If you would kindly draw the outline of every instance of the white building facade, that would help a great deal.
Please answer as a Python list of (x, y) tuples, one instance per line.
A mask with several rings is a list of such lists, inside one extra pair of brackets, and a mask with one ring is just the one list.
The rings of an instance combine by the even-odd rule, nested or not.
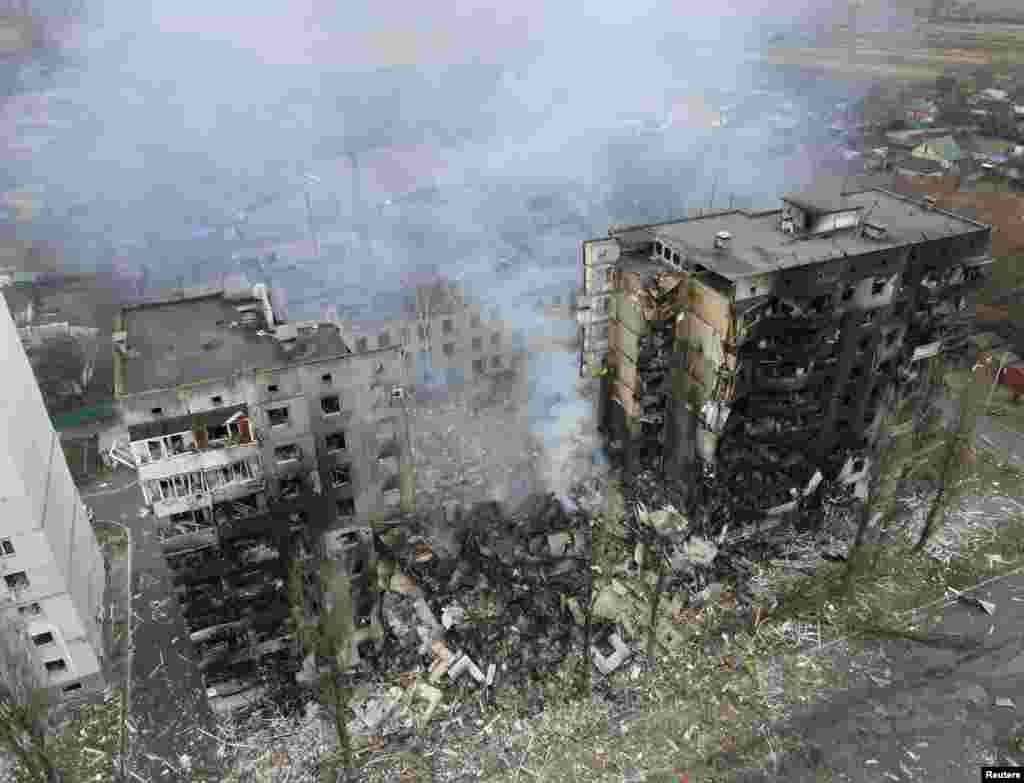
[(0, 605), (0, 612), (21, 617), (31, 638), (29, 643), (45, 670), (51, 694), (58, 697), (102, 689), (105, 684), (102, 668), (102, 613), (106, 575), (101, 552), (26, 355), (6, 304), (0, 304), (0, 327), (5, 388), (0, 400)]

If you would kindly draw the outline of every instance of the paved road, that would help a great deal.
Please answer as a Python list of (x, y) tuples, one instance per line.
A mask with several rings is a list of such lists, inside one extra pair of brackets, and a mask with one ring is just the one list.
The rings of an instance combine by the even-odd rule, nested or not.
[[(97, 519), (124, 523), (131, 529), (133, 538), (132, 610), (134, 614), (133, 680), (130, 715), (133, 769), (144, 778), (160, 781), (193, 781), (193, 776), (181, 767), (181, 755), (187, 754), (195, 768), (205, 764), (215, 770), (214, 747), (206, 736), (194, 730), (195, 725), (213, 732), (213, 716), (206, 701), (199, 671), (189, 658), (191, 649), (183, 618), (173, 594), (171, 578), (153, 531), (153, 517), (140, 517), (143, 500), (132, 471), (119, 470), (110, 481), (81, 488)], [(211, 774), (210, 780), (219, 780), (218, 774)]]
[(886, 781), (958, 783), (980, 779), (979, 766), (995, 764), (1024, 764), (1024, 753), (1008, 752), (1010, 737), (1024, 728), (1024, 575), (1018, 574), (979, 590), (973, 595), (996, 604), (995, 614), (991, 617), (979, 608), (958, 604), (947, 609), (930, 645), (894, 640), (872, 644), (870, 654), (875, 662), (866, 673), (856, 674), (851, 689), (803, 711), (793, 723), (810, 756), (761, 779), (805, 783), (823, 779), (821, 767), (828, 769), (836, 782), (882, 783)]

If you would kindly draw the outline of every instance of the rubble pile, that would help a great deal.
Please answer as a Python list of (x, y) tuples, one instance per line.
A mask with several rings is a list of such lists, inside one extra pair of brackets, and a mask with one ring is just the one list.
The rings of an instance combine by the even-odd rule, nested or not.
[(552, 671), (582, 638), (568, 605), (584, 601), (589, 577), (587, 542), (588, 518), (571, 501), (548, 494), (533, 494), (513, 510), (492, 500), (465, 507), (450, 503), (437, 512), (421, 516), (382, 536), (378, 581), (387, 589), (381, 600), (381, 612), (391, 648), (387, 653), (390, 668), (400, 671), (423, 670), (432, 682), (469, 681), (513, 687), (535, 675)]

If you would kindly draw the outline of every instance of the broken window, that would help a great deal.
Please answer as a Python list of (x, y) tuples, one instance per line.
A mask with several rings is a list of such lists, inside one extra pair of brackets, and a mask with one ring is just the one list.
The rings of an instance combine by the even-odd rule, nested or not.
[(845, 286), (842, 296), (842, 301), (846, 302), (852, 299), (856, 291), (856, 287), (852, 285)]
[(472, 362), (472, 366), (474, 373), (480, 374), (484, 372), (484, 359), (474, 359)]
[(0, 556), (9, 556), (14, 554), (15, 552), (11, 539), (2, 539), (0, 542)]
[(444, 355), (449, 356), (453, 356), (455, 352), (455, 343), (445, 343), (443, 346), (443, 351)]
[(348, 518), (354, 516), (355, 512), (355, 505), (353, 500), (349, 498), (345, 499), (339, 499), (336, 503), (337, 515), (342, 518)]
[(298, 460), (300, 456), (300, 451), (298, 445), (294, 444), (286, 444), (275, 448), (274, 451), (275, 458), (278, 463), (293, 461)]
[(332, 384), (332, 373), (324, 373), (321, 377), (322, 383), (327, 384)]
[(321, 398), (321, 408), (323, 415), (327, 416), (339, 414), (341, 412), (340, 397), (339, 395), (329, 395)]
[(186, 450), (183, 436), (179, 434), (180, 435), (172, 435), (169, 439), (169, 449), (172, 454), (181, 454)]
[(329, 452), (341, 451), (347, 448), (344, 430), (326, 435), (326, 447)]
[(886, 277), (874, 277), (872, 283), (872, 296), (879, 296), (883, 294), (888, 281)]
[(151, 414), (155, 416), (158, 416), (163, 414), (163, 408), (161, 407), (156, 407), (151, 409)]
[(229, 428), (224, 424), (216, 424), (207, 426), (207, 435), (209, 442), (215, 442), (227, 440), (229, 438), (230, 434)]
[(42, 633), (37, 634), (32, 637), (33, 642), (35, 646), (44, 646), (52, 644), (55, 642), (55, 638), (52, 632), (47, 631)]
[(273, 385), (268, 385), (267, 389), (269, 393), (274, 393), (278, 392), (280, 386), (276, 385), (272, 384)]
[(454, 323), (452, 319), (444, 319), (442, 323), (442, 330), (444, 335), (449, 335), (454, 333)]
[(287, 478), (280, 481), (280, 495), (282, 499), (294, 499), (299, 497), (302, 488), (301, 479), (297, 478)]
[(222, 405), (223, 401), (223, 397), (218, 395), (211, 398), (211, 402), (213, 406), (218, 406)]
[(163, 458), (163, 450), (161, 442), (158, 440), (151, 440), (147, 442), (150, 457), (153, 461), (157, 461)]
[(173, 497), (174, 495), (172, 482), (168, 479), (159, 479), (160, 500)]
[(288, 424), (290, 420), (290, 412), (288, 406), (284, 406), (280, 407), (272, 408), (267, 409), (267, 413), (269, 422), (272, 427), (277, 426), (283, 426)]
[(472, 349), (475, 351), (482, 351), (483, 347), (482, 337), (473, 337), (472, 340)]
[(28, 589), (29, 585), (29, 580), (25, 571), (18, 571), (10, 573), (4, 575), (4, 580), (8, 589), (16, 593)]
[(380, 348), (385, 348), (390, 346), (390, 337), (389, 333), (385, 331), (378, 336), (378, 344)]
[(331, 479), (333, 487), (344, 487), (350, 485), (351, 481), (351, 465), (346, 464), (335, 466), (331, 472)]
[(65, 661), (63, 658), (60, 658), (45, 662), (45, 667), (48, 673), (54, 674), (68, 671), (67, 670), (67, 666)]

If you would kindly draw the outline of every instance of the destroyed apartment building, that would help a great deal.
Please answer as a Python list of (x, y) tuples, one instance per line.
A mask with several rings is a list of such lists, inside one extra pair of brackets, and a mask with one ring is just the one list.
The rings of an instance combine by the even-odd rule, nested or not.
[(583, 291), (579, 316), (582, 334), (581, 373), (594, 387), (601, 428), (627, 465), (638, 459), (655, 461), (666, 474), (686, 481), (702, 465), (714, 468), (740, 509), (755, 517), (790, 510), (826, 478), (862, 492), (868, 475), (870, 450), (885, 415), (897, 399), (916, 393), (927, 377), (921, 361), (965, 343), (972, 321), (967, 295), (984, 278), (991, 260), (990, 227), (934, 206), (879, 189), (855, 192), (785, 196), (782, 209), (759, 212), (734, 210), (682, 221), (612, 229), (607, 237), (582, 243)]
[[(136, 469), (155, 532), (160, 538), (213, 708), (228, 711), (265, 696), (264, 674), (271, 666), (280, 675), (298, 672), (299, 649), (286, 628), (288, 567), (292, 559), (339, 561), (355, 581), (354, 604), (360, 626), (370, 626), (375, 595), (360, 580), (373, 556), (368, 524), (396, 518), (403, 502), (411, 502), (411, 475), (402, 490), (406, 455), (401, 350), (398, 344), (354, 353), (342, 337), (342, 327), (332, 322), (279, 323), (264, 285), (250, 288), (183, 292), (175, 298), (123, 307), (114, 334), (116, 394), (131, 441), (112, 450), (111, 457)], [(318, 611), (317, 567), (308, 567), (308, 612)]]

